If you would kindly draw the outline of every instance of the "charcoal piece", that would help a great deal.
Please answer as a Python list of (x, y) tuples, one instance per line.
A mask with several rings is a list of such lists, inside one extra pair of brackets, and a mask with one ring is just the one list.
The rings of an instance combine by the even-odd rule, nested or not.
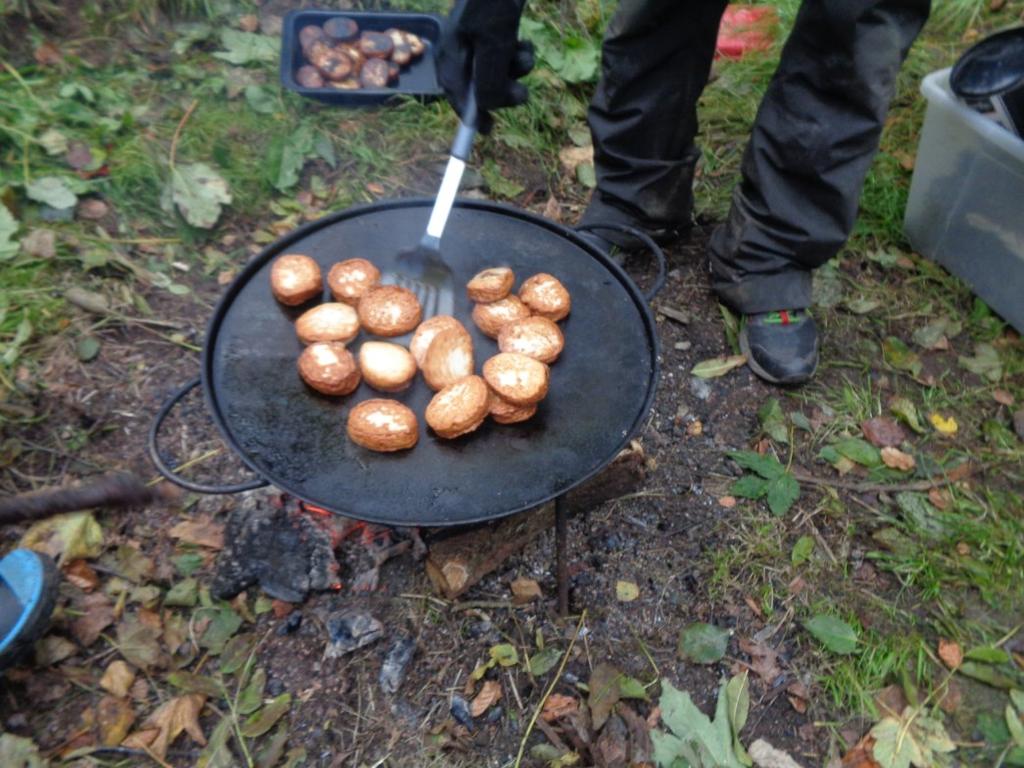
[(416, 646), (415, 640), (411, 637), (406, 635), (401, 635), (395, 641), (390, 648), (382, 665), (379, 677), (379, 683), (383, 691), (388, 694), (396, 693), (404, 680), (409, 663), (415, 654)]
[(299, 611), (294, 611), (277, 627), (276, 633), (279, 637), (294, 633), (301, 625), (303, 616)]
[(215, 597), (229, 599), (256, 583), (270, 597), (293, 603), (302, 603), (311, 590), (320, 591), (332, 589), (337, 582), (336, 575), (338, 569), (328, 533), (305, 515), (293, 514), (270, 503), (256, 505), (241, 505), (233, 511), (226, 526), (225, 537), (226, 546), (217, 559), (212, 587)]
[(338, 658), (380, 639), (384, 633), (383, 624), (369, 613), (351, 609), (331, 613), (325, 622), (329, 638), (325, 653), (326, 658)]
[(476, 727), (468, 704), (464, 698), (457, 694), (452, 697), (450, 709), (450, 713), (457, 722), (471, 731)]

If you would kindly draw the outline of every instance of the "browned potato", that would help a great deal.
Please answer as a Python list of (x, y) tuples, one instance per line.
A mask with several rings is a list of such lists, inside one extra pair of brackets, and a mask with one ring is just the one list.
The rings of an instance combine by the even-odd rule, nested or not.
[(409, 32), (404, 32), (406, 44), (409, 45), (413, 57), (419, 57), (424, 53), (426, 46), (420, 37), (413, 33)]
[(374, 88), (378, 89), (387, 87), (390, 78), (389, 63), (383, 59), (377, 58), (371, 58), (366, 61), (359, 74), (359, 80), (362, 86), (366, 88)]
[(493, 339), (497, 338), (502, 327), (509, 322), (529, 317), (531, 313), (529, 308), (516, 296), (511, 295), (494, 302), (476, 304), (472, 312), (472, 318), (483, 333)]
[(392, 61), (393, 62), (388, 62), (388, 84), (392, 85), (397, 82), (400, 74), (400, 67)]
[(357, 22), (353, 19), (346, 17), (335, 17), (324, 23), (323, 30), (326, 36), (336, 43), (344, 42), (356, 39), (359, 35), (359, 28)]
[(412, 448), (418, 440), (418, 422), (414, 412), (404, 405), (394, 400), (384, 399), (371, 399), (359, 403), (349, 412), (347, 420), (347, 432), (352, 441), (367, 449), (380, 452), (391, 452)]
[(422, 315), (422, 308), (414, 293), (402, 287), (391, 285), (383, 285), (371, 289), (362, 296), (358, 304), (358, 314), (363, 325), (370, 333), (388, 337), (397, 336), (412, 331), (420, 322)]
[(325, 78), (338, 82), (353, 76), (354, 68), (352, 60), (343, 52), (333, 49), (319, 57), (313, 62), (316, 67)]
[(527, 279), (520, 288), (519, 297), (531, 310), (533, 314), (540, 315), (556, 322), (562, 319), (569, 314), (571, 307), (571, 300), (569, 292), (558, 279), (548, 273), (539, 273)]
[(308, 47), (303, 50), (308, 61), (315, 66), (317, 59), (326, 55), (333, 50), (329, 41), (325, 38), (314, 40)]
[(324, 87), (324, 80), (319, 71), (314, 67), (310, 65), (304, 65), (296, 71), (295, 79), (302, 87), (311, 88), (320, 88)]
[(393, 49), (393, 44), (389, 35), (380, 32), (364, 31), (358, 41), (359, 48), (367, 58), (376, 58), (385, 59), (389, 58)]
[(499, 351), (520, 353), (550, 365), (556, 360), (564, 347), (564, 337), (557, 324), (543, 316), (534, 316), (509, 323), (503, 326), (498, 336)]
[(503, 399), (515, 405), (525, 406), (537, 403), (546, 396), (549, 382), (549, 370), (547, 365), (527, 356), (516, 353), (500, 353), (487, 361), (483, 367), (483, 375), (488, 385)]
[(327, 283), (332, 295), (335, 300), (353, 305), (357, 305), (360, 298), (370, 289), (376, 286), (380, 279), (380, 273), (376, 266), (367, 260), (360, 258), (353, 258), (334, 264), (328, 272)]
[(349, 77), (337, 82), (329, 81), (327, 85), (339, 90), (357, 90), (361, 89), (361, 85), (358, 79), (353, 77)]
[(479, 427), (489, 413), (490, 393), (487, 385), (480, 376), (471, 375), (445, 387), (434, 396), (425, 411), (425, 421), (441, 437), (451, 439), (471, 432)]
[(465, 377), (473, 374), (475, 365), (472, 339), (463, 327), (441, 330), (431, 341), (427, 350), (422, 367), (425, 381), (430, 388), (437, 391)]
[(322, 279), (320, 267), (315, 260), (308, 256), (300, 254), (286, 254), (276, 258), (270, 271), (270, 284), (273, 295), (280, 303), (290, 306), (297, 306), (321, 294), (322, 290)]
[(400, 66), (405, 66), (411, 61), (412, 55), (410, 47), (403, 42), (394, 46), (391, 56), (391, 61)]
[(301, 49), (308, 55), (310, 49), (314, 43), (326, 41), (326, 35), (324, 31), (321, 27), (314, 25), (309, 25), (301, 29), (299, 33), (299, 40)]
[(354, 69), (354, 75), (358, 74), (366, 60), (366, 58), (357, 45), (353, 43), (346, 43), (337, 46), (337, 50), (343, 52), (352, 60)]
[(406, 33), (399, 29), (395, 28), (390, 28), (384, 31), (384, 34), (388, 35), (391, 40), (394, 47), (397, 47), (401, 45), (406, 45)]
[(361, 380), (360, 371), (351, 352), (347, 350), (343, 342), (316, 342), (306, 347), (298, 359), (298, 370), (303, 381), (312, 388), (326, 395), (348, 395), (357, 388)]
[(513, 271), (506, 267), (495, 267), (481, 271), (471, 279), (467, 285), (467, 294), (471, 301), (483, 303), (488, 303), (498, 301), (509, 295), (513, 286), (515, 278)]
[(377, 390), (390, 393), (401, 391), (409, 387), (413, 380), (417, 371), (417, 365), (411, 353), (400, 345), (388, 342), (365, 341), (359, 349), (359, 365), (365, 382)]
[(492, 390), (489, 409), (489, 414), (496, 423), (503, 424), (510, 424), (525, 421), (534, 416), (537, 410), (537, 404), (532, 404), (523, 406), (510, 403)]
[(295, 329), (301, 342), (308, 344), (321, 341), (336, 341), (346, 343), (352, 340), (358, 334), (360, 326), (356, 310), (347, 304), (335, 302), (328, 302), (317, 306), (305, 312), (296, 320)]
[(418, 365), (422, 367), (430, 344), (438, 333), (444, 330), (454, 328), (462, 331), (472, 344), (471, 338), (461, 322), (452, 316), (444, 315), (437, 315), (421, 323), (417, 328), (409, 344), (409, 348)]

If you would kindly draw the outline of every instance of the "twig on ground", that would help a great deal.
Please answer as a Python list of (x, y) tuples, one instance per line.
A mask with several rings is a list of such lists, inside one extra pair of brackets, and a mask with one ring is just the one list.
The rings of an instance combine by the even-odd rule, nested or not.
[(519, 768), (524, 754), (527, 742), (548, 698), (561, 678), (574, 646), (575, 642), (581, 631), (587, 615), (585, 608), (581, 615), (570, 643), (563, 657), (558, 669), (537, 705), (523, 735), (516, 758), (512, 768)]
[(905, 491), (916, 492), (925, 491), (944, 486), (952, 482), (960, 481), (993, 468), (997, 464), (988, 464), (972, 467), (961, 475), (954, 478), (944, 476), (926, 480), (903, 483), (878, 483), (845, 481), (837, 478), (826, 478), (817, 476), (796, 468), (792, 469), (792, 475), (798, 482), (813, 485), (836, 488), (861, 493), (901, 492)]
[(175, 160), (178, 142), (184, 126), (198, 105), (198, 99), (194, 99), (188, 107), (182, 117), (177, 126), (173, 135), (169, 153), (168, 165), (173, 174), (175, 164)]

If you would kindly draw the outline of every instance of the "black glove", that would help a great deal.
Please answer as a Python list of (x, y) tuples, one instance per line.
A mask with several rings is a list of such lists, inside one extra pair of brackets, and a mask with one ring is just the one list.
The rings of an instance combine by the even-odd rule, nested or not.
[(525, 0), (457, 0), (444, 24), (436, 55), (438, 79), (453, 107), (463, 117), (471, 81), (474, 87), (478, 112), (476, 129), (483, 133), (490, 132), (493, 122), (488, 112), (493, 109), (524, 104), (528, 98), (527, 87), (515, 81), (529, 72), (534, 64), (532, 44), (517, 40), (519, 21)]

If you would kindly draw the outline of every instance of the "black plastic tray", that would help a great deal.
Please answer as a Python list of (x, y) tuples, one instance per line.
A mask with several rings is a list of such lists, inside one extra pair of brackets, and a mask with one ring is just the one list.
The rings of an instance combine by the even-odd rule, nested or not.
[[(441, 32), (441, 16), (416, 13), (349, 12), (306, 9), (291, 11), (284, 17), (282, 31), (280, 78), (284, 87), (305, 97), (329, 103), (354, 107), (377, 105), (399, 96), (410, 96), (422, 100), (432, 100), (444, 95), (437, 80), (434, 51)], [(379, 89), (339, 90), (331, 87), (305, 88), (295, 80), (295, 72), (306, 63), (299, 41), (299, 32), (306, 26), (321, 25), (328, 20), (341, 15), (357, 22), (361, 30), (383, 31), (395, 27), (418, 35), (427, 44), (424, 54), (402, 68), (397, 83), (392, 87)]]

